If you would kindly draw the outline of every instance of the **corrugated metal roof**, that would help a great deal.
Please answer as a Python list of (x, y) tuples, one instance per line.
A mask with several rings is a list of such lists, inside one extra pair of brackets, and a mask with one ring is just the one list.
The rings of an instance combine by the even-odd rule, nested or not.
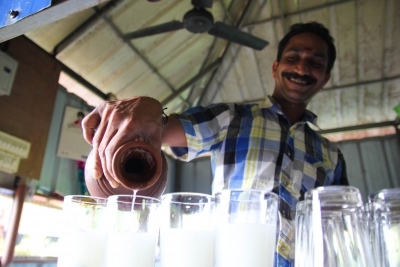
[[(332, 71), (331, 80), (309, 105), (309, 109), (319, 116), (319, 128), (331, 129), (390, 121), (395, 121), (396, 115), (393, 108), (400, 103), (400, 32), (400, 1), (394, 0), (267, 0), (244, 1), (240, 0), (214, 0), (211, 10), (215, 20), (235, 26), (244, 18), (241, 29), (268, 41), (269, 45), (261, 51), (238, 45), (207, 34), (193, 34), (184, 29), (162, 34), (125, 41), (121, 38), (123, 34), (174, 20), (182, 21), (183, 15), (192, 8), (190, 0), (173, 1), (168, 0), (152, 3), (142, 0), (120, 0), (92, 8), (25, 34), (72, 70), (105, 94), (112, 93), (119, 99), (140, 95), (147, 95), (158, 99), (172, 112), (177, 112), (198, 104), (205, 105), (218, 102), (252, 102), (261, 100), (273, 92), (272, 64), (276, 57), (278, 43), (292, 23), (315, 21), (321, 22), (330, 29), (337, 48), (337, 60)], [(393, 127), (388, 130), (381, 130), (381, 134), (393, 133)], [(243, 13), (249, 3), (250, 7), (248, 14)], [(206, 69), (212, 64), (211, 70)]]

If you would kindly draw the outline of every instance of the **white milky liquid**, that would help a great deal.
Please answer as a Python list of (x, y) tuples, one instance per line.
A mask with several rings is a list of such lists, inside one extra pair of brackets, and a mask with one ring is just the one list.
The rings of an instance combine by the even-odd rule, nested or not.
[(108, 245), (106, 253), (106, 262), (105, 267), (154, 267), (156, 244), (157, 246), (157, 235), (148, 233), (110, 233), (108, 240)]
[(64, 232), (60, 238), (58, 245), (59, 253), (57, 267), (104, 267), (104, 257), (106, 249), (107, 239), (107, 232), (100, 230), (69, 229)]
[(160, 245), (161, 267), (214, 267), (214, 246), (215, 242), (214, 237), (214, 231), (186, 229), (172, 229), (168, 228), (164, 229), (162, 228), (160, 232)]
[(260, 224), (228, 224), (221, 227), (216, 230), (216, 249), (215, 253), (216, 263), (215, 267), (272, 267), (274, 259), (276, 232), (276, 225)]
[(136, 195), (138, 190), (133, 190), (132, 204), (131, 209), (132, 213), (134, 210), (134, 206), (136, 198)]

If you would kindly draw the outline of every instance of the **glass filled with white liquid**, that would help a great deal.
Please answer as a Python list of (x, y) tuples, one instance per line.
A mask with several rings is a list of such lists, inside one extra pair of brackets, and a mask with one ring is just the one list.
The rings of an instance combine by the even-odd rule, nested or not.
[(159, 226), (159, 207), (160, 201), (159, 199), (133, 194), (135, 195), (116, 195), (108, 197), (107, 208), (107, 218), (109, 225), (109, 233), (105, 257), (105, 267), (154, 267), (156, 249), (158, 240)]
[(161, 213), (160, 236), (160, 255), (161, 267), (181, 267), (185, 266), (196, 267), (214, 267), (214, 224), (213, 217), (214, 201), (211, 195), (195, 193), (172, 193), (161, 196)]
[(104, 267), (104, 258), (107, 241), (107, 228), (104, 222), (107, 199), (105, 198), (75, 195), (64, 196), (63, 211), (65, 225), (62, 226), (62, 230), (58, 244), (59, 244), (58, 262), (57, 267), (69, 267), (73, 266), (86, 267)]
[(224, 190), (216, 194), (215, 199), (215, 217), (216, 225), (215, 254), (215, 267), (270, 267), (274, 266), (274, 256), (276, 245), (276, 237), (278, 225), (278, 197), (276, 194), (262, 191), (248, 189), (250, 190)]

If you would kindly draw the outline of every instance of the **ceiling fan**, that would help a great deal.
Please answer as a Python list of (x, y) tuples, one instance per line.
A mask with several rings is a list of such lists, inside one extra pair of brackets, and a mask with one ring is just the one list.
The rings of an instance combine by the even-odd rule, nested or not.
[(268, 42), (224, 23), (220, 22), (215, 22), (211, 13), (204, 8), (211, 8), (213, 0), (190, 0), (194, 8), (186, 12), (183, 18), (183, 22), (177, 21), (176, 20), (129, 33), (123, 35), (122, 38), (126, 40), (148, 36), (182, 29), (184, 28), (193, 33), (203, 33), (207, 32), (212, 35), (242, 45), (259, 50), (261, 50), (268, 45)]

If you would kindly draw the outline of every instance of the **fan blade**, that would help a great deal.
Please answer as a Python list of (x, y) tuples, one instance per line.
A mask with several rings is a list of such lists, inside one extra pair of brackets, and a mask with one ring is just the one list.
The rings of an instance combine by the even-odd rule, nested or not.
[(183, 23), (179, 21), (173, 21), (166, 23), (139, 30), (134, 32), (129, 33), (122, 35), (122, 38), (126, 40), (131, 39), (143, 37), (157, 34), (164, 33), (184, 28), (184, 23)]
[(217, 37), (218, 37), (243, 45), (259, 50), (261, 50), (266, 46), (270, 43), (269, 42), (242, 31), (231, 26), (220, 22), (216, 22), (213, 27), (208, 33)]

